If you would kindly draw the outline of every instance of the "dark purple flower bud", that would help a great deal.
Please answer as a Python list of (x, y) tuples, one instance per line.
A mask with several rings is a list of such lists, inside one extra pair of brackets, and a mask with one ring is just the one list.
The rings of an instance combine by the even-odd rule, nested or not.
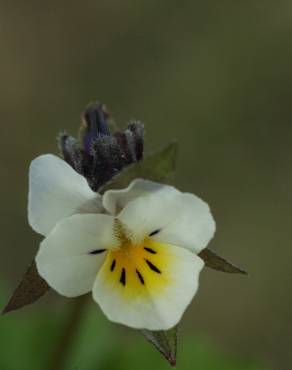
[(136, 122), (129, 125), (129, 127), (123, 131), (117, 131), (113, 136), (105, 136), (97, 138), (92, 147), (93, 161), (91, 165), (91, 174), (88, 178), (92, 188), (97, 189), (103, 184), (110, 180), (113, 176), (119, 172), (125, 167), (142, 159), (143, 155), (143, 145), (144, 127), (142, 123)]
[(78, 173), (83, 174), (83, 160), (84, 154), (83, 150), (80, 146), (78, 140), (73, 137), (65, 133), (61, 133), (58, 138), (58, 142), (59, 148), (65, 161), (73, 167)]
[(117, 141), (121, 147), (124, 152), (127, 159), (130, 163), (138, 161), (143, 158), (144, 144), (144, 126), (141, 122), (137, 121), (132, 121), (128, 126), (126, 130), (117, 132), (114, 136), (116, 137)]
[(106, 136), (110, 136), (110, 131), (108, 125), (109, 114), (108, 113), (105, 105), (98, 102), (88, 106), (88, 107), (85, 111), (82, 118), (82, 126), (80, 132), (81, 141), (82, 141), (85, 152), (89, 154), (91, 153), (92, 146), (95, 140), (100, 137)]
[(144, 136), (144, 125), (140, 122), (131, 122), (124, 131), (116, 131), (112, 136), (109, 129), (109, 115), (104, 105), (100, 103), (95, 103), (87, 108), (82, 117), (82, 125), (80, 131), (80, 141), (66, 134), (61, 134), (58, 139), (61, 152), (65, 161), (86, 178), (92, 190), (96, 191), (125, 167), (143, 158)]

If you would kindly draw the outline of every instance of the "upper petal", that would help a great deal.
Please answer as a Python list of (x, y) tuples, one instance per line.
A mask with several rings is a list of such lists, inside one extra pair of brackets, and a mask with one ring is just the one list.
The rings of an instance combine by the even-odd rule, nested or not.
[(88, 213), (101, 211), (101, 200), (99, 195), (91, 190), (85, 178), (72, 169), (67, 163), (58, 157), (53, 155), (47, 154), (39, 157), (32, 161), (29, 174), (29, 191), (28, 214), (29, 222), (32, 228), (40, 234), (47, 235), (59, 221), (75, 213)]
[(148, 241), (146, 246), (151, 248), (152, 252), (147, 252), (143, 246), (134, 246), (132, 252), (122, 255), (123, 252), (109, 252), (107, 258), (99, 272), (93, 288), (93, 297), (100, 306), (106, 316), (112, 321), (137, 329), (160, 330), (168, 330), (178, 323), (188, 305), (197, 291), (199, 274), (204, 265), (202, 259), (184, 248)]
[(128, 232), (128, 236), (134, 243), (138, 243), (149, 235), (155, 240), (163, 243), (167, 243), (190, 249), (193, 252), (198, 253), (205, 248), (213, 236), (215, 231), (215, 223), (210, 211), (209, 206), (203, 200), (192, 194), (186, 193), (182, 193), (169, 186), (160, 185), (159, 189), (155, 191), (139, 197), (127, 204), (118, 217), (125, 227)]
[(111, 214), (116, 214), (120, 211), (130, 202), (142, 196), (148, 195), (154, 193), (163, 189), (165, 194), (166, 191), (171, 192), (178, 192), (174, 187), (165, 185), (147, 180), (141, 179), (136, 179), (131, 182), (127, 188), (119, 190), (110, 190), (106, 191), (104, 195), (102, 200), (104, 208)]
[(39, 273), (51, 287), (61, 294), (70, 297), (81, 295), (91, 291), (95, 278), (109, 248), (115, 247), (117, 242), (113, 236), (113, 226), (114, 220), (111, 216), (103, 215), (81, 214), (83, 215), (75, 215), (61, 221), (51, 232), (41, 244), (40, 248), (36, 257), (36, 264)]
[(189, 249), (197, 254), (208, 245), (208, 244), (213, 237), (216, 229), (216, 225), (207, 203), (195, 195), (187, 193), (181, 193), (173, 200), (179, 205), (176, 209), (176, 213), (171, 221), (161, 228), (159, 233), (155, 234), (152, 238), (157, 241), (175, 244)]

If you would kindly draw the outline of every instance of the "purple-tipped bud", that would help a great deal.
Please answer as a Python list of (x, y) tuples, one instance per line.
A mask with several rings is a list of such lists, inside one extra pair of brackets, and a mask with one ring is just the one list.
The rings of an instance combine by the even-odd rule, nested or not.
[(80, 134), (84, 149), (87, 154), (91, 153), (93, 143), (97, 140), (95, 139), (105, 136), (110, 136), (110, 131), (108, 125), (109, 114), (107, 110), (105, 105), (98, 102), (90, 105), (85, 111), (82, 117), (82, 125), (81, 129)]
[(98, 103), (90, 104), (82, 116), (82, 124), (81, 126), (79, 140), (64, 133), (59, 136), (58, 141), (61, 152), (65, 161), (72, 166), (75, 170), (86, 178), (93, 191), (97, 191), (102, 186), (125, 167), (142, 159), (143, 158), (144, 126), (141, 122), (132, 121), (124, 131), (117, 130), (112, 136), (109, 127), (109, 115), (104, 104)]

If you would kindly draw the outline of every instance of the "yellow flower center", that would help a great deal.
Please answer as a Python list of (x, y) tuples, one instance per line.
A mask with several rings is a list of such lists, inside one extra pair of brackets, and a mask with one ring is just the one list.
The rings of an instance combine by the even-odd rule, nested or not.
[(161, 294), (167, 286), (170, 281), (170, 276), (169, 272), (171, 268), (173, 258), (167, 252), (167, 245), (153, 241), (151, 237), (147, 237), (139, 244), (133, 244), (126, 238), (122, 238), (122, 243), (119, 249), (108, 252), (106, 259), (102, 267), (102, 271), (107, 282), (111, 285), (113, 289), (119, 289), (122, 296), (126, 299), (131, 299), (143, 296)]

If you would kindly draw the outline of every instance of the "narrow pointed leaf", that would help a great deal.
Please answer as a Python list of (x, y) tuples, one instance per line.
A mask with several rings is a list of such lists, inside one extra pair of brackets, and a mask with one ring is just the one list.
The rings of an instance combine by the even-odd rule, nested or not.
[(142, 335), (152, 344), (153, 344), (158, 351), (163, 355), (173, 368), (176, 364), (177, 341), (177, 327), (172, 329), (167, 331), (155, 331), (141, 330)]
[(218, 271), (229, 273), (238, 273), (247, 275), (247, 272), (233, 264), (217, 254), (213, 251), (207, 248), (205, 249), (199, 253), (199, 255), (204, 261), (207, 267), (211, 268)]
[(144, 159), (129, 166), (113, 177), (113, 179), (100, 189), (100, 193), (104, 193), (106, 190), (113, 189), (118, 189), (127, 187), (131, 181), (137, 178), (143, 178), (149, 180), (170, 184), (174, 178), (176, 157), (177, 151), (177, 143), (171, 143), (163, 149), (155, 153), (145, 157)]
[(2, 315), (11, 311), (16, 310), (32, 303), (36, 301), (42, 297), (50, 289), (48, 284), (39, 276), (34, 260), (24, 275), (19, 284), (13, 293), (8, 303), (3, 310)]

